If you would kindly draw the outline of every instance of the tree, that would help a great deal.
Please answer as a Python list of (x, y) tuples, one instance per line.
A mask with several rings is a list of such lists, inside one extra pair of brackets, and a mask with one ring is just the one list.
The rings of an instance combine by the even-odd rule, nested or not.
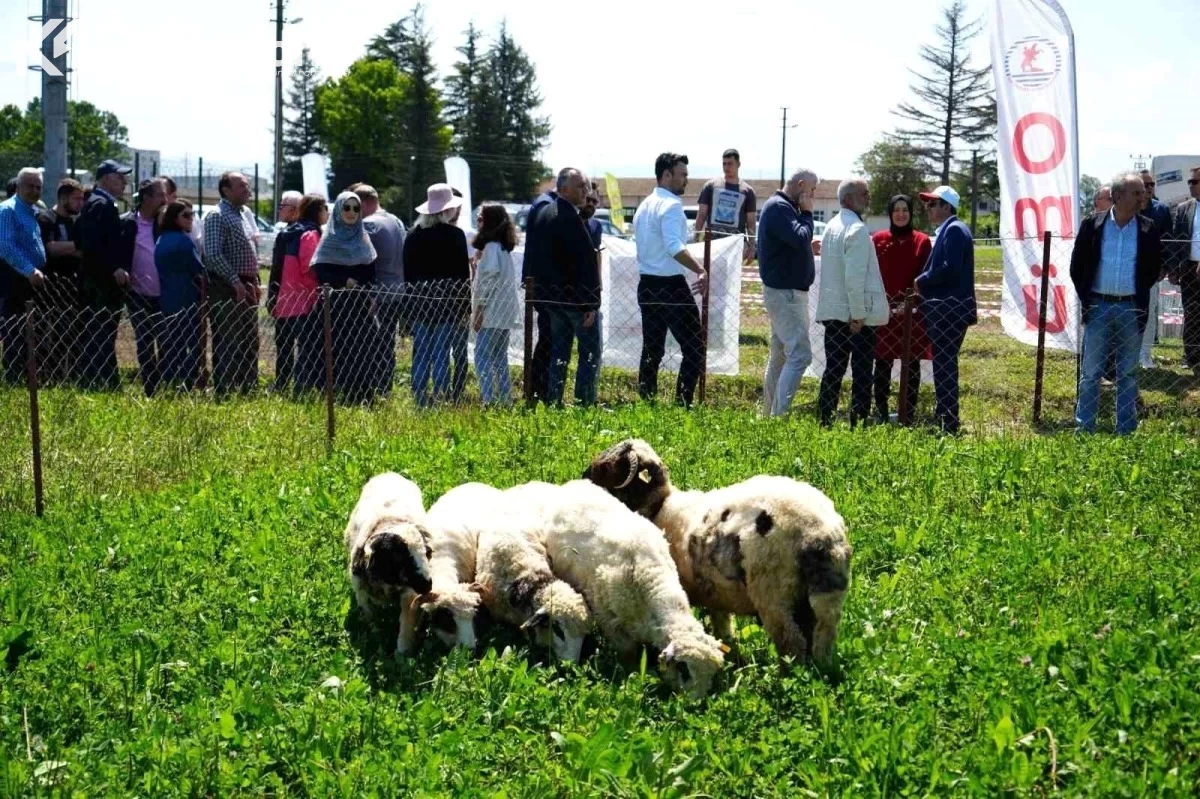
[(408, 77), (400, 74), (395, 65), (388, 61), (363, 58), (353, 63), (340, 80), (327, 80), (316, 89), (314, 100), (314, 124), (318, 137), (327, 147), (332, 163), (334, 194), (355, 182), (367, 182), (381, 189), (403, 185), (408, 153), (403, 140), (404, 118), (412, 86)]
[(322, 81), (320, 70), (311, 59), (310, 48), (304, 47), (300, 59), (292, 71), (291, 79), (292, 85), (288, 92), (284, 122), (283, 143), (284, 162), (283, 167), (283, 187), (300, 189), (303, 185), (303, 176), (300, 158), (307, 153), (313, 152), (324, 153), (324, 149), (317, 134), (315, 119), (315, 92)]
[(430, 183), (444, 182), (443, 160), (450, 146), (451, 132), (442, 119), (442, 101), (437, 86), (437, 75), (432, 56), (433, 41), (425, 24), (423, 5), (418, 3), (406, 17), (394, 23), (367, 45), (368, 59), (392, 62), (399, 73), (407, 77), (409, 85), (403, 111), (404, 138), (408, 144), (408, 177), (418, 197)]
[(1095, 201), (1095, 197), (1102, 185), (1101, 181), (1097, 178), (1087, 174), (1081, 176), (1079, 186), (1080, 217), (1081, 219), (1094, 207)]
[(549, 118), (535, 115), (542, 102), (536, 79), (536, 68), (508, 32), (506, 24), (502, 23), (497, 38), (489, 49), (486, 92), (499, 107), (500, 155), (505, 161), (505, 197), (524, 200), (532, 192), (536, 184), (548, 176), (549, 170), (538, 158), (547, 143), (551, 130)]
[(985, 142), (995, 136), (995, 103), (990, 84), (990, 67), (979, 69), (972, 67), (969, 44), (982, 32), (981, 20), (966, 21), (964, 0), (954, 0), (943, 12), (942, 23), (935, 28), (939, 43), (920, 47), (920, 57), (929, 67), (927, 74), (911, 70), (918, 81), (910, 86), (917, 102), (903, 102), (892, 112), (911, 125), (896, 132), (900, 139), (920, 152), (936, 165), (941, 184), (950, 184), (955, 151)]
[(857, 164), (859, 172), (867, 178), (871, 187), (870, 213), (874, 215), (885, 215), (890, 198), (900, 193), (913, 198), (914, 226), (920, 228), (926, 225), (925, 208), (917, 201), (916, 194), (925, 189), (930, 166), (922, 151), (890, 136), (885, 136), (859, 158)]
[[(68, 120), (68, 151), (72, 166), (80, 170), (95, 170), (100, 162), (107, 159), (127, 160), (129, 156), (127, 144), (128, 130), (112, 112), (100, 110), (87, 101), (69, 101), (67, 110)], [(0, 152), (26, 160), (35, 159), (37, 163), (25, 163), (21, 166), (40, 165), (43, 156), (44, 130), (40, 98), (34, 97), (28, 104), (24, 114), (15, 106), (9, 105), (0, 110)]]

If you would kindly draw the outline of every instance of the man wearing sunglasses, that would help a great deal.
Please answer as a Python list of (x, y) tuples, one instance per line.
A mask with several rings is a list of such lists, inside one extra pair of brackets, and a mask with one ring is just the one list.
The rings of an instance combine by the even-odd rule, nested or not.
[(959, 355), (968, 327), (977, 323), (977, 313), (975, 293), (973, 240), (968, 226), (956, 218), (956, 211), (960, 201), (958, 193), (950, 186), (939, 186), (931, 192), (919, 194), (930, 221), (937, 225), (935, 244), (923, 272), (916, 278), (915, 289), (920, 298), (927, 333), (932, 345), (937, 421), (944, 433), (956, 434), (960, 428), (959, 407)]
[(1187, 182), (1190, 197), (1175, 207), (1173, 214), (1172, 251), (1169, 259), (1171, 266), (1171, 281), (1180, 284), (1184, 310), (1183, 333), (1185, 364), (1200, 378), (1200, 166), (1192, 168)]

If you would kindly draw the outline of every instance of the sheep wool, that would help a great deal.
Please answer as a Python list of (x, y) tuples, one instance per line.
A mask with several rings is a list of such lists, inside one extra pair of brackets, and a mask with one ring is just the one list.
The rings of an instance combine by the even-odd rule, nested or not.
[(432, 587), (430, 593), (417, 600), (423, 613), (430, 618), (434, 634), (448, 646), (477, 647), (476, 623), (479, 610), (483, 603), (482, 588), (475, 581), (479, 532), (489, 521), (489, 508), (494, 507), (502, 495), (500, 490), (482, 483), (472, 482), (455, 487), (443, 494), (428, 511), (427, 519), (431, 532), (432, 557), (430, 563)]
[(344, 543), (347, 549), (349, 578), (360, 610), (365, 617), (372, 618), (377, 608), (396, 605), (400, 606), (400, 629), (396, 650), (397, 655), (409, 654), (415, 645), (416, 625), (416, 598), (431, 589), (429, 533), (420, 488), (399, 474), (388, 472), (371, 478), (364, 486), (344, 532)]
[(554, 574), (578, 590), (587, 601), (597, 628), (624, 656), (632, 655), (641, 644), (660, 650), (659, 666), (665, 680), (673, 687), (697, 697), (706, 694), (723, 663), (726, 647), (704, 632), (702, 625), (694, 618), (663, 535), (654, 525), (626, 508), (598, 486), (586, 481), (573, 481), (561, 486), (538, 485), (532, 489), (534, 507), (542, 522), (533, 528), (536, 543), (544, 547)]
[(827, 662), (832, 655), (849, 580), (852, 549), (846, 537), (846, 524), (828, 497), (813, 486), (785, 477), (761, 475), (731, 486), (707, 492), (678, 490), (671, 484), (668, 469), (650, 445), (638, 438), (618, 443), (595, 458), (584, 476), (607, 490), (630, 509), (653, 521), (663, 531), (682, 584), (693, 603), (712, 612), (715, 631), (726, 641), (733, 640), (732, 614), (757, 615), (781, 655)]

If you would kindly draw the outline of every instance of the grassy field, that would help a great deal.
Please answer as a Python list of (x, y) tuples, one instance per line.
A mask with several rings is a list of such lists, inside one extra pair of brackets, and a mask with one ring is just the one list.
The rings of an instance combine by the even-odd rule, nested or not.
[[(808, 417), (766, 422), (740, 409), (682, 411), (633, 405), (589, 411), (413, 414), (402, 404), (339, 412), (336, 449), (325, 454), (321, 409), (266, 398), (226, 403), (46, 393), (48, 516), (40, 522), (27, 514), (28, 481), (20, 468), (0, 471), (0, 740), (0, 796), (101, 796), (822, 796), (1062, 794), (1104, 796), (1193, 795), (1200, 786), (1200, 598), (1195, 426), (1168, 418), (1153, 418), (1137, 435), (1122, 439), (1008, 431), (955, 439), (900, 429), (820, 430)], [(627, 673), (604, 651), (580, 668), (551, 664), (499, 630), (479, 657), (441, 652), (431, 640), (415, 661), (394, 661), (388, 639), (359, 624), (347, 583), (340, 531), (366, 477), (385, 469), (399, 469), (423, 487), (427, 504), (458, 483), (574, 479), (597, 451), (629, 434), (650, 439), (683, 487), (714, 487), (765, 471), (807, 479), (829, 493), (850, 525), (854, 575), (835, 664), (827, 671), (781, 668), (755, 620), (740, 619), (740, 658), (728, 664), (710, 698), (696, 703), (665, 692), (650, 666)], [(22, 392), (1, 391), (5, 465), (19, 461)]]

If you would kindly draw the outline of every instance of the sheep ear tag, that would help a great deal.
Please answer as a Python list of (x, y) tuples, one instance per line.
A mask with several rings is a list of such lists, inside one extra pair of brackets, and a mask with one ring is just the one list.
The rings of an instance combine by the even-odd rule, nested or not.
[(730, 646), (722, 642), (723, 643), (719, 643), (719, 648), (723, 654), (728, 654), (732, 651)]
[(638, 479), (642, 481), (643, 483), (648, 484), (652, 483), (652, 478), (648, 469), (642, 469), (638, 474)]

